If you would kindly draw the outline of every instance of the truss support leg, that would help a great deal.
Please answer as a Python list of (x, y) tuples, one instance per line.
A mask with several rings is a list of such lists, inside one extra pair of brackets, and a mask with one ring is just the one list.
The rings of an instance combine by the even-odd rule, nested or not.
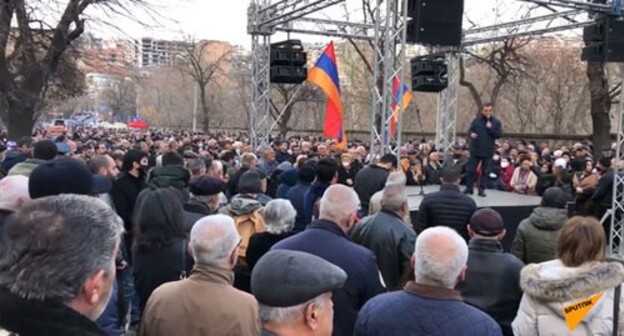
[(250, 133), (253, 149), (256, 150), (269, 144), (271, 122), (270, 113), (270, 52), (270, 35), (252, 35), (252, 98), (249, 122)]
[[(615, 165), (613, 168), (615, 174), (613, 186), (613, 193), (610, 224), (609, 244), (607, 253), (611, 256), (622, 258), (624, 257), (624, 245), (623, 243), (624, 235), (624, 153), (623, 149), (624, 143), (624, 90), (622, 90), (619, 107), (617, 136), (616, 159)], [(624, 62), (621, 66), (622, 84), (624, 84)]]
[(436, 128), (436, 146), (437, 150), (443, 153), (445, 158), (449, 155), (449, 151), (451, 147), (456, 141), (456, 120), (457, 114), (459, 86), (459, 54), (455, 52), (446, 53), (446, 59), (448, 75), (448, 87), (440, 93), (438, 99), (438, 108)]

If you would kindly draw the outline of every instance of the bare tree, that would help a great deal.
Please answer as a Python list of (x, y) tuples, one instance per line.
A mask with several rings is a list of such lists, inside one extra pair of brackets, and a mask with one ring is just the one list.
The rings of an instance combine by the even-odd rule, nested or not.
[(107, 88), (101, 93), (101, 102), (109, 107), (112, 113), (113, 119), (124, 114), (132, 114), (136, 109), (136, 97), (137, 99), (136, 84), (129, 78), (125, 78), (116, 80)]
[(179, 56), (183, 60), (181, 69), (184, 73), (192, 78), (196, 85), (202, 112), (203, 128), (204, 132), (209, 132), (210, 114), (210, 110), (208, 104), (207, 89), (212, 80), (225, 73), (231, 57), (235, 50), (232, 46), (226, 43), (218, 41), (197, 41), (190, 37)]
[(121, 15), (129, 13), (129, 6), (136, 4), (143, 4), (145, 0), (50, 0), (46, 1), (32, 0), (11, 0), (0, 3), (0, 114), (7, 124), (9, 135), (14, 138), (30, 134), (33, 127), (38, 106), (50, 86), (51, 79), (58, 70), (61, 59), (71, 45), (85, 30), (85, 10), (98, 7)]

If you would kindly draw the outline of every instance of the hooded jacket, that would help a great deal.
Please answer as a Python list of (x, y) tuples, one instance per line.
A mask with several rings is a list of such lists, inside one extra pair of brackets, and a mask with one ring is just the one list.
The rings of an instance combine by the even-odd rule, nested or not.
[(293, 168), (283, 171), (279, 176), (280, 183), (277, 189), (276, 194), (276, 198), (285, 198), (288, 190), (296, 184), (298, 180), (298, 176), (299, 168)]
[(188, 188), (188, 183), (190, 179), (190, 174), (188, 170), (182, 166), (173, 165), (171, 166), (167, 166), (156, 168), (152, 170), (148, 179), (148, 183), (150, 187), (158, 188), (162, 188), (173, 187), (179, 190), (184, 190), (182, 189)]
[(14, 150), (10, 150), (5, 153), (5, 157), (3, 161), (1, 163), (2, 169), (6, 172), (10, 171), (15, 165), (21, 162), (24, 162), (27, 158), (27, 156), (25, 155), (20, 151), (16, 149)]
[(533, 263), (538, 263), (554, 259), (555, 255), (556, 242), (561, 229), (567, 220), (567, 214), (565, 209), (552, 208), (546, 207), (537, 207), (530, 216), (522, 221), (519, 226), (511, 248), (512, 253), (526, 264)]
[(253, 234), (263, 232), (265, 231), (265, 223), (263, 217), (264, 208), (260, 202), (250, 196), (240, 194), (233, 197), (228, 206), (221, 208), (219, 213), (231, 216), (234, 219), (237, 230), (241, 238), (240, 250), (239, 255), (242, 257), (246, 257), (246, 253), (250, 238)]
[[(521, 271), (520, 285), (524, 292), (517, 315), (511, 326), (515, 335), (529, 336), (536, 335), (544, 336), (559, 335), (608, 336), (612, 335), (613, 321), (614, 287), (624, 282), (624, 268), (620, 263), (598, 262), (592, 262), (576, 267), (566, 267), (559, 259), (543, 263), (528, 265)], [(577, 326), (570, 329), (563, 314), (566, 308), (572, 309), (582, 303), (587, 304), (588, 299), (598, 294), (602, 295), (598, 300), (594, 300), (591, 309), (583, 317)], [(620, 308), (618, 335), (624, 334), (624, 310)], [(623, 299), (620, 299), (620, 307)]]

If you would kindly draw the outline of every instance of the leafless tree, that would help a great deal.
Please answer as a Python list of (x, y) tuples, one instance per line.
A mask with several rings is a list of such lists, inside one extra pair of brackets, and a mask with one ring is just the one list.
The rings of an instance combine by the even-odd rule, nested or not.
[(193, 38), (189, 38), (179, 55), (182, 60), (181, 69), (187, 75), (195, 81), (201, 107), (203, 124), (203, 131), (208, 132), (210, 128), (210, 117), (209, 98), (207, 95), (208, 86), (212, 80), (225, 73), (231, 58), (236, 49), (226, 43), (218, 41), (197, 41)]
[(137, 95), (136, 88), (137, 84), (129, 78), (119, 78), (111, 83), (110, 87), (106, 88), (101, 95), (101, 102), (109, 107), (112, 113), (113, 120), (122, 114), (133, 114), (136, 109), (136, 103)]
[(144, 0), (50, 0), (46, 1), (32, 0), (11, 0), (0, 3), (0, 114), (6, 122), (10, 137), (15, 138), (30, 134), (35, 120), (35, 115), (40, 103), (45, 96), (52, 80), (57, 72), (62, 58), (75, 40), (85, 31), (86, 10), (98, 7), (120, 15), (128, 15), (133, 5), (144, 5)]

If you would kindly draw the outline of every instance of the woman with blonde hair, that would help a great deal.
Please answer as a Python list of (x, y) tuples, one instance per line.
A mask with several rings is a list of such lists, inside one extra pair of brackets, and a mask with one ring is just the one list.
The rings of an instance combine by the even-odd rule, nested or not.
[[(565, 224), (558, 238), (556, 250), (556, 259), (538, 264), (530, 264), (521, 271), (520, 285), (524, 292), (517, 315), (512, 324), (514, 334), (523, 336), (540, 335), (613, 335), (614, 327), (618, 328), (618, 335), (624, 333), (622, 323), (616, 324), (613, 320), (614, 312), (615, 290), (624, 280), (624, 266), (617, 262), (605, 262), (606, 239), (604, 231), (600, 223), (592, 217), (574, 217)], [(622, 303), (621, 296), (617, 300), (619, 321), (624, 321), (623, 311), (620, 307)]]

